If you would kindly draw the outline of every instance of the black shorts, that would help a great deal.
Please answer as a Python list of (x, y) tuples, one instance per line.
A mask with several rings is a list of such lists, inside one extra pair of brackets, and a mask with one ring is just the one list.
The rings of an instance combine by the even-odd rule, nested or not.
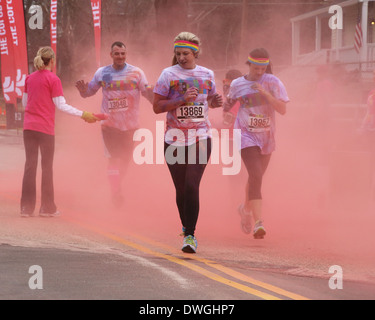
[(102, 134), (105, 147), (105, 152), (107, 157), (112, 158), (126, 158), (132, 155), (134, 144), (133, 137), (135, 130), (122, 131), (118, 129), (111, 127), (106, 126), (102, 126)]

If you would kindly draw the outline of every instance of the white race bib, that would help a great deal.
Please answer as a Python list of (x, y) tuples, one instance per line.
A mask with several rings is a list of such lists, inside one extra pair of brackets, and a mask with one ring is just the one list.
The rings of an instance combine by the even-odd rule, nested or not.
[(193, 103), (189, 104), (186, 104), (179, 107), (176, 110), (177, 119), (181, 122), (201, 122), (205, 121), (204, 107), (204, 103)]
[(123, 98), (110, 99), (108, 102), (108, 106), (109, 110), (110, 113), (117, 112), (123, 112), (127, 110), (128, 106), (127, 98), (125, 97)]
[(248, 121), (248, 130), (251, 132), (263, 132), (270, 131), (271, 120), (270, 117), (265, 117), (262, 115), (250, 115)]

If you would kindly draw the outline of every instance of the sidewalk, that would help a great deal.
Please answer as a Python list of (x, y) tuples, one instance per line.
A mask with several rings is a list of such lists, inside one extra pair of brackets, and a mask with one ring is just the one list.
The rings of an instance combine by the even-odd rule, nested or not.
[(23, 144), (23, 130), (22, 128), (14, 129), (7, 129), (1, 128), (0, 131), (0, 144)]

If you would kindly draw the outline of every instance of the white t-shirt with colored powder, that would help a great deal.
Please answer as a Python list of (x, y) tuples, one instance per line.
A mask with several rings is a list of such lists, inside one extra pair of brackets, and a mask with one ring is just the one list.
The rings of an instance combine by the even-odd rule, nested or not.
[(108, 119), (102, 121), (102, 125), (116, 128), (122, 131), (133, 130), (139, 128), (139, 114), (140, 94), (145, 91), (148, 84), (145, 74), (140, 68), (129, 64), (125, 64), (124, 68), (120, 70), (116, 70), (110, 65), (98, 69), (93, 78), (88, 85), (88, 89), (85, 96), (92, 96), (102, 87), (103, 96), (101, 108), (101, 112), (108, 115)]
[(212, 136), (211, 131), (211, 125), (208, 118), (208, 112), (209, 108), (207, 99), (216, 93), (216, 89), (213, 71), (204, 67), (198, 65), (193, 69), (185, 69), (177, 64), (163, 70), (154, 88), (154, 92), (169, 99), (174, 99), (182, 97), (189, 87), (194, 87), (198, 88), (198, 96), (194, 102), (188, 103), (168, 112), (166, 117), (167, 119), (165, 137), (165, 143), (172, 144), (178, 146), (185, 146), (194, 144), (199, 139), (206, 139)]
[(274, 98), (287, 102), (289, 101), (286, 90), (282, 82), (275, 76), (271, 74), (265, 73), (258, 81), (249, 81), (243, 76), (234, 80), (231, 84), (228, 98), (232, 100), (236, 100), (240, 102), (240, 107), (236, 119), (234, 129), (241, 129), (241, 149), (248, 147), (256, 146), (260, 147), (262, 154), (271, 154), (275, 149), (275, 110), (258, 91), (251, 87), (257, 82), (267, 91), (271, 93)]

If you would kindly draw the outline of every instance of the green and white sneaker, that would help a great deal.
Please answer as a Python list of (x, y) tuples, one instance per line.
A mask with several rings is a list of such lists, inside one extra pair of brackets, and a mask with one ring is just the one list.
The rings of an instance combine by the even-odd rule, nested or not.
[(258, 220), (255, 224), (253, 232), (253, 235), (254, 239), (263, 239), (266, 233), (266, 232), (261, 220)]
[(196, 253), (197, 245), (197, 241), (195, 237), (191, 235), (189, 235), (185, 237), (184, 238), (183, 244), (182, 251), (186, 253)]

